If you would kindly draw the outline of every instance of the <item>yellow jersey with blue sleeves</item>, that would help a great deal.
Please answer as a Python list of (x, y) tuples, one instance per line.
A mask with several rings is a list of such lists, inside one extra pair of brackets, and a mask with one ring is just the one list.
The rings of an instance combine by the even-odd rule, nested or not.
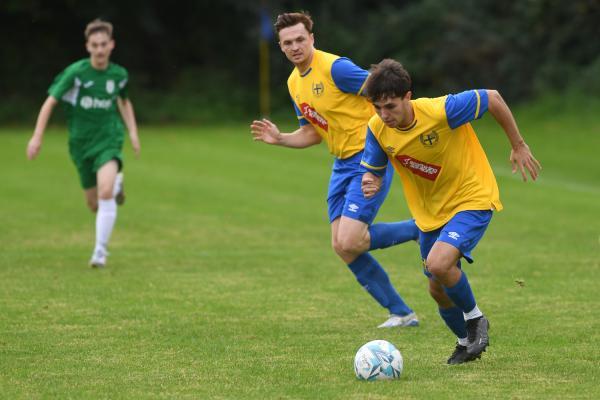
[(385, 171), (389, 159), (400, 176), (409, 208), (419, 228), (425, 232), (432, 231), (444, 225), (458, 212), (468, 210), (501, 210), (502, 206), (495, 177), (482, 147), (478, 140), (474, 130), (469, 122), (479, 118), (487, 111), (488, 99), (486, 90), (473, 90), (437, 98), (423, 98), (410, 101), (414, 112), (414, 119), (410, 126), (403, 128), (389, 128), (376, 114), (369, 122), (364, 155), (360, 167), (379, 175)]
[(346, 159), (363, 150), (365, 141), (367, 123), (374, 113), (373, 107), (362, 94), (362, 89), (368, 76), (368, 72), (358, 67), (347, 58), (331, 54), (315, 49), (310, 67), (302, 75), (296, 67), (288, 78), (288, 89), (301, 126), (310, 123), (327, 143), (330, 153), (340, 159)]

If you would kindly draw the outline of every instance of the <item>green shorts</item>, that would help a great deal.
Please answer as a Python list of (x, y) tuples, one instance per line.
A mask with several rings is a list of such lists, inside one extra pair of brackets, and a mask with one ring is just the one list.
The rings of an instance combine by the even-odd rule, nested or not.
[(89, 189), (97, 186), (97, 171), (105, 164), (113, 159), (117, 161), (119, 172), (123, 167), (122, 142), (103, 146), (96, 145), (91, 147), (87, 146), (83, 146), (75, 141), (69, 141), (69, 151), (72, 159), (78, 171), (80, 179), (80, 183), (83, 189)]

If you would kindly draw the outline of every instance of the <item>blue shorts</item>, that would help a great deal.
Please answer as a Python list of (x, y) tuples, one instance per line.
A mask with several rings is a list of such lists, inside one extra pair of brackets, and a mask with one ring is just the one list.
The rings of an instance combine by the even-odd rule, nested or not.
[[(449, 244), (458, 249), (462, 255), (469, 263), (473, 262), (471, 252), (476, 246), (482, 237), (491, 220), (493, 213), (491, 210), (471, 210), (459, 212), (449, 221), (442, 227), (436, 230), (428, 232), (420, 231), (419, 239), (421, 255), (425, 268), (425, 261), (431, 249), (436, 241), (441, 241)], [(424, 268), (424, 274), (431, 278), (431, 274)]]
[(362, 151), (346, 159), (335, 159), (330, 179), (327, 199), (329, 219), (330, 223), (342, 215), (354, 219), (359, 220), (369, 225), (373, 222), (377, 213), (389, 191), (394, 173), (393, 167), (389, 163), (388, 165), (382, 188), (373, 198), (367, 199), (364, 196), (361, 189), (362, 173), (359, 169), (363, 153)]

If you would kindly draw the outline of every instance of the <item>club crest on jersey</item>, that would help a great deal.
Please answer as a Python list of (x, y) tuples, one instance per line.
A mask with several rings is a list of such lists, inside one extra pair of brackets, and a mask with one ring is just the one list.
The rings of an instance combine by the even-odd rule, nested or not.
[(406, 155), (399, 155), (395, 157), (401, 164), (401, 165), (409, 170), (414, 174), (422, 177), (431, 181), (435, 181), (439, 174), (442, 166), (438, 166), (431, 164), (429, 164)]
[(324, 84), (321, 82), (313, 82), (312, 85), (312, 90), (313, 94), (315, 97), (319, 97), (323, 94), (324, 90)]
[(439, 141), (439, 137), (438, 133), (434, 130), (429, 133), (424, 133), (419, 136), (420, 142), (426, 147), (434, 147)]
[(328, 131), (328, 123), (326, 119), (322, 116), (312, 107), (306, 103), (300, 104), (300, 109), (304, 117), (313, 124), (316, 125), (326, 131)]
[(106, 90), (108, 94), (112, 94), (114, 92), (115, 88), (115, 84), (114, 80), (107, 80), (106, 83)]

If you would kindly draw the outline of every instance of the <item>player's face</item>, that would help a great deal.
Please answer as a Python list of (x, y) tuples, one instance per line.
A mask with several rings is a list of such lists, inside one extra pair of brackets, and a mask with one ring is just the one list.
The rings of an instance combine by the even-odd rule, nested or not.
[(102, 66), (107, 64), (109, 60), (111, 53), (114, 48), (114, 41), (110, 38), (108, 34), (104, 32), (96, 32), (91, 35), (88, 38), (86, 45), (87, 50), (90, 54), (93, 64)]
[(373, 102), (373, 105), (377, 114), (388, 127), (394, 128), (406, 126), (411, 124), (414, 116), (410, 102), (410, 99), (412, 94), (409, 90), (404, 97), (385, 98)]
[(298, 23), (298, 24), (279, 30), (279, 42), (281, 50), (285, 53), (286, 57), (295, 65), (301, 69), (304, 69), (301, 67), (308, 67), (311, 61), (314, 48), (314, 37), (312, 33), (309, 33), (302, 23)]

